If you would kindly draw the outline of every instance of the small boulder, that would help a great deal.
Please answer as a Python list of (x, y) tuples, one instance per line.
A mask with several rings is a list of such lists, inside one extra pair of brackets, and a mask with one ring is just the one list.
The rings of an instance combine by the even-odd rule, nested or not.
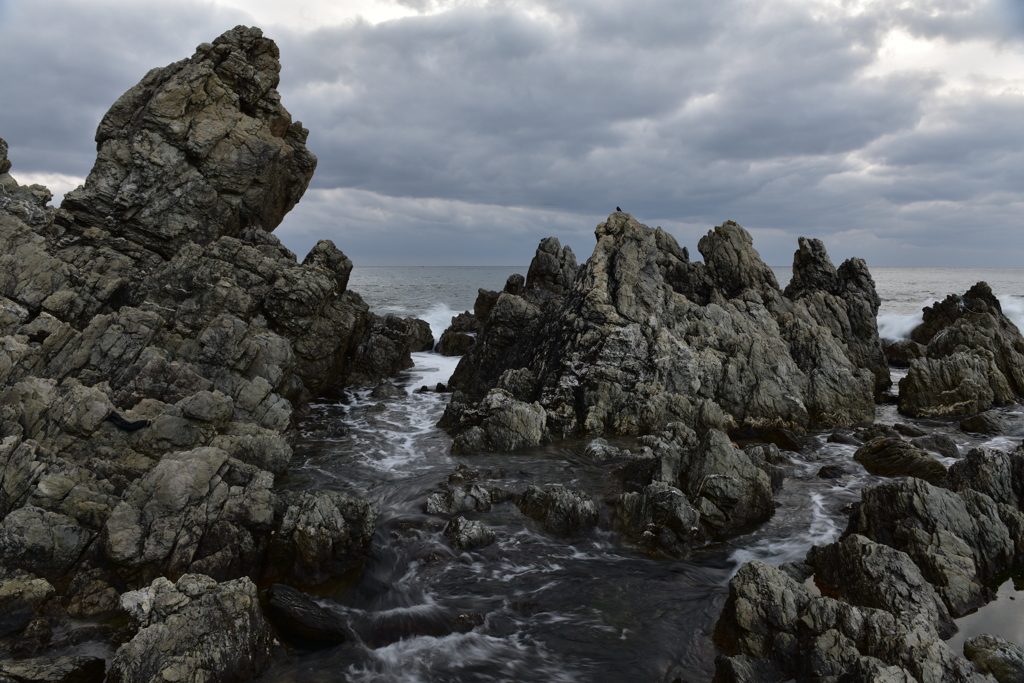
[(933, 434), (912, 439), (911, 444), (922, 449), (936, 452), (945, 457), (950, 458), (960, 458), (960, 452), (956, 443), (950, 436), (943, 434)]
[(916, 477), (937, 485), (943, 482), (946, 476), (946, 467), (926, 452), (901, 439), (883, 439), (865, 445), (856, 451), (853, 458), (873, 474), (891, 477), (903, 476)]
[(597, 506), (589, 496), (580, 491), (559, 486), (554, 486), (546, 490), (531, 485), (516, 500), (517, 505), (522, 513), (540, 522), (546, 531), (555, 534), (567, 535), (579, 533), (596, 525), (598, 517)]
[(104, 683), (106, 665), (102, 658), (91, 656), (77, 655), (79, 656), (45, 657), (16, 661), (0, 661), (0, 681), (15, 683)]
[(391, 398), (405, 395), (405, 391), (388, 381), (384, 381), (377, 385), (370, 394), (372, 398), (379, 400), (387, 398)]
[(1020, 647), (1001, 638), (987, 634), (982, 634), (966, 640), (963, 647), (965, 656), (981, 671), (992, 675), (1000, 683), (1024, 683), (1024, 651)]
[(448, 539), (453, 548), (457, 550), (471, 550), (489, 545), (496, 540), (496, 533), (478, 520), (469, 520), (460, 516), (453, 519), (445, 528), (443, 533)]
[(999, 435), (1004, 433), (1006, 429), (1006, 425), (1002, 416), (997, 411), (987, 411), (962, 420), (959, 424), (960, 428), (966, 432), (971, 432), (989, 435)]

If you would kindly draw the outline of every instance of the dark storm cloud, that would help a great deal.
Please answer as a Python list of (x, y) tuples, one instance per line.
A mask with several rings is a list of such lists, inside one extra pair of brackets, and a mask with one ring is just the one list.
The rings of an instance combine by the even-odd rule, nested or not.
[[(825, 3), (737, 0), (677, 3), (646, 0), (561, 0), (444, 5), (436, 0), (400, 0), (423, 14), (373, 25), (362, 20), (310, 31), (262, 26), (282, 46), (282, 96), (288, 109), (311, 130), (309, 145), (321, 160), (310, 191), (277, 233), (300, 253), (321, 237), (330, 237), (359, 263), (524, 263), (541, 237), (552, 233), (573, 245), (581, 259), (590, 253), (595, 223), (619, 204), (648, 224), (662, 224), (693, 248), (701, 233), (728, 218), (749, 226), (766, 261), (788, 263), (800, 233), (824, 238), (836, 262), (853, 253), (887, 265), (957, 264), (969, 254), (977, 265), (1015, 265), (1021, 261), (1022, 169), (1024, 95), (992, 88), (958, 97), (938, 70), (872, 70), (891, 30), (951, 44), (979, 41), (1019, 53), (1022, 22), (1018, 5), (1010, 0), (925, 0), (904, 4), (875, 3), (852, 15)], [(54, 2), (8, 5), (0, 34), (0, 60), (18, 67), (4, 76), (6, 102), (0, 120), (17, 168), (84, 175), (92, 162), (94, 128), (105, 109), (148, 70), (191, 54), (193, 46), (248, 18), (198, 1), (165, 7)], [(981, 223), (989, 227), (965, 246), (963, 234)]]

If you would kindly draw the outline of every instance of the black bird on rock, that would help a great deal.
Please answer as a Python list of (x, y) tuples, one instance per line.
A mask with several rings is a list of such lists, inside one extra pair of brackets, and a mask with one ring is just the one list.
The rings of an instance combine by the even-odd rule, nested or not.
[(621, 212), (622, 210), (621, 208), (617, 206), (616, 208), (616, 212)]

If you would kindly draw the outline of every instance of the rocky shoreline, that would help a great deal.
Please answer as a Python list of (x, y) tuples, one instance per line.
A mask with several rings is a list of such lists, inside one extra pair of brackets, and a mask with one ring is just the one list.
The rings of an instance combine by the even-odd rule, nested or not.
[[(256, 28), (236, 27), (182, 61), (152, 71), (113, 105), (97, 129), (97, 161), (87, 180), (54, 210), (43, 186), (20, 187), (11, 177), (6, 142), (0, 144), (0, 681), (247, 681), (261, 674), (290, 647), (328, 647), (359, 639), (345, 621), (306, 596), (358, 576), (379, 525), (369, 502), (337, 491), (285, 491), (274, 486), (291, 462), (295, 425), (312, 399), (355, 387), (376, 387), (371, 396), (385, 400), (398, 390), (386, 380), (413, 366), (410, 354), (435, 348), (429, 325), (420, 319), (376, 315), (348, 285), (353, 263), (327, 239), (300, 261), (271, 234), (308, 187), (317, 160), (304, 146), (308, 132), (280, 104), (278, 48)], [(460, 465), (423, 503), (456, 553), (486, 548), (496, 533), (473, 515), (507, 503), (554, 538), (574, 538), (600, 526), (645, 556), (678, 559), (756, 528), (774, 515), (789, 458), (817, 434), (857, 447), (853, 460), (887, 481), (866, 487), (842, 537), (778, 568), (752, 561), (737, 572), (715, 632), (718, 681), (1024, 681), (1024, 650), (993, 635), (969, 639), (962, 659), (941, 642), (956, 630), (955, 619), (992, 601), (994, 587), (1024, 563), (1024, 446), (1013, 453), (979, 448), (962, 457), (954, 441), (911, 425), (873, 425), (878, 402), (898, 400), (900, 413), (920, 419), (957, 420), (966, 431), (997, 434), (1006, 430), (997, 410), (1024, 397), (1024, 341), (985, 282), (928, 308), (910, 340), (883, 347), (876, 322), (880, 301), (865, 261), (853, 258), (835, 268), (819, 240), (800, 238), (789, 285), (782, 289), (741, 225), (726, 221), (700, 240), (701, 263), (667, 233), (617, 211), (597, 227), (595, 253), (582, 264), (554, 238), (542, 240), (526, 276), (511, 276), (501, 292), (481, 290), (473, 311), (454, 317), (436, 350), (461, 359), (445, 391), (453, 392), (439, 425), (452, 435), (455, 456), (508, 452), (565, 439), (585, 439), (587, 458), (605, 464), (606, 500), (571, 486), (508, 486), (503, 474)], [(104, 644), (110, 657), (66, 653), (82, 641)], [(484, 624), (483, 614), (466, 612), (456, 628), (470, 631)], [(908, 368), (893, 398), (890, 366)]]

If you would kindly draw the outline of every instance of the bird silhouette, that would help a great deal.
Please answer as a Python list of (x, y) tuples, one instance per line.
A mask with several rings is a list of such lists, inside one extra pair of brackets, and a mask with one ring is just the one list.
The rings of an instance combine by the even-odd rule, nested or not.
[(616, 209), (617, 212), (621, 212), (622, 210), (621, 208), (617, 206)]

